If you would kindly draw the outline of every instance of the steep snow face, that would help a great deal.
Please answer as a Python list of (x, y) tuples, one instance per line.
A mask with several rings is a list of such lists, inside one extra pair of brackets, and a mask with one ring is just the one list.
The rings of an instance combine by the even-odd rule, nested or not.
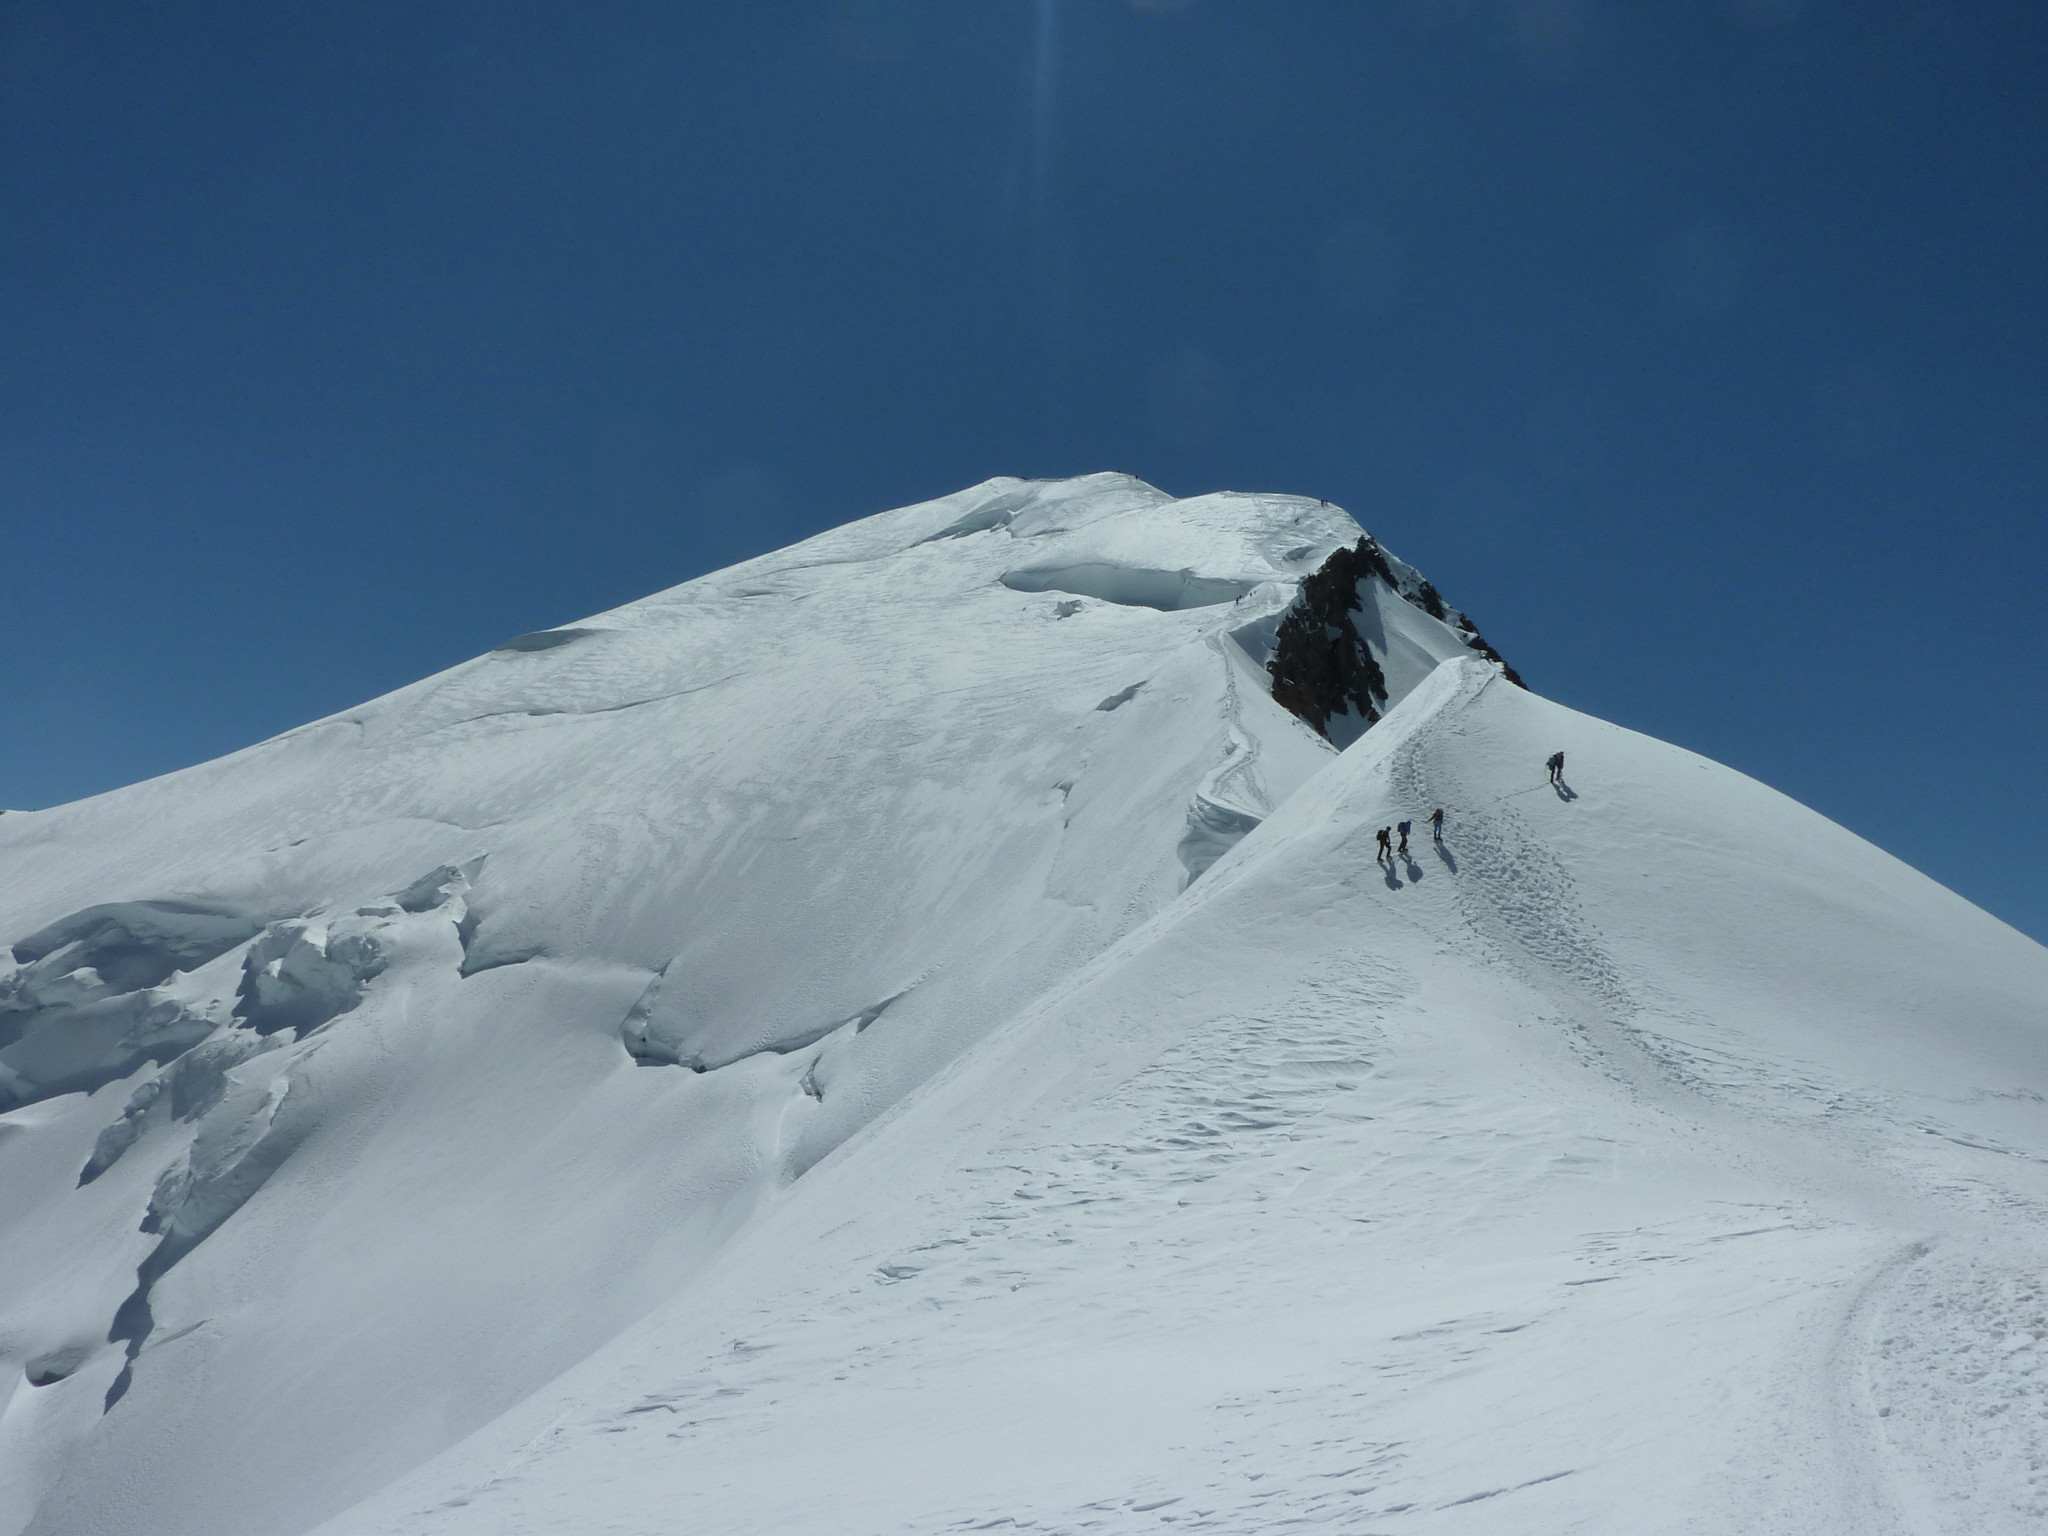
[(1004, 480), (863, 522), (574, 625), (519, 636), (480, 659), (228, 758), (84, 803), (1, 820), (0, 1107), (0, 1472), (0, 1532), (275, 1533), (303, 1529), (472, 1431), (678, 1290), (789, 1184), (946, 1062), (1165, 907), (1332, 758), (1332, 748), (1270, 700), (1265, 649), (1301, 578), (1360, 532), (1342, 511), (1305, 498), (1222, 494), (1179, 501), (1125, 476), (1046, 483)]

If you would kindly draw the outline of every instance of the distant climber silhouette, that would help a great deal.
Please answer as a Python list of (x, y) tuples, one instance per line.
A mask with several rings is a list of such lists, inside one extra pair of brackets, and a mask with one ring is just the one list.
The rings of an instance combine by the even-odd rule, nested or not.
[(1428, 818), (1431, 825), (1433, 841), (1438, 843), (1442, 842), (1442, 832), (1445, 813), (1442, 808), (1436, 808)]
[(1378, 847), (1375, 861), (1391, 862), (1390, 829), (1383, 827), (1376, 834)]
[(1403, 819), (1398, 825), (1398, 852), (1403, 855), (1407, 855), (1409, 848), (1409, 839), (1412, 822)]
[(1555, 784), (1562, 781), (1562, 773), (1564, 762), (1564, 754), (1561, 750), (1553, 753), (1546, 763), (1550, 783)]

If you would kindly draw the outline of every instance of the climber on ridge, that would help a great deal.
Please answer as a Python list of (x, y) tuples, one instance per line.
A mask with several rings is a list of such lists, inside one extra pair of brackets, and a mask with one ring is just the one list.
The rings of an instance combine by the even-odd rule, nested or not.
[(1561, 750), (1553, 753), (1546, 763), (1549, 775), (1549, 783), (1556, 784), (1562, 782), (1562, 773), (1564, 761), (1564, 754)]
[(1444, 812), (1442, 808), (1436, 808), (1428, 819), (1431, 825), (1433, 842), (1442, 843), (1442, 833), (1444, 817)]
[(1409, 850), (1409, 839), (1412, 822), (1403, 819), (1398, 825), (1398, 852), (1405, 856)]
[(1383, 827), (1376, 833), (1378, 849), (1376, 856), (1376, 861), (1385, 862), (1391, 860), (1390, 839), (1390, 829)]

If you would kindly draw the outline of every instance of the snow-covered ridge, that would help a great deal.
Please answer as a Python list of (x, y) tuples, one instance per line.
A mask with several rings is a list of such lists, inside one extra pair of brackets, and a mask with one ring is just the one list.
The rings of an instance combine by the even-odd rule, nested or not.
[[(1341, 510), (1307, 498), (1221, 494), (1178, 500), (1125, 475), (999, 481), (853, 524), (606, 613), (516, 637), (476, 660), (219, 761), (0, 825), (0, 940), (0, 1150), (13, 1159), (4, 1249), (33, 1256), (0, 1275), (0, 1363), (37, 1387), (0, 1429), (0, 1531), (41, 1513), (66, 1529), (256, 1529), (357, 1496), (565, 1367), (689, 1276), (767, 1199), (1037, 993), (1163, 907), (1328, 760), (1330, 748), (1270, 703), (1261, 650), (1304, 575), (1360, 532)], [(236, 1474), (192, 1438), (204, 1425), (262, 1427), (277, 1453), (227, 1506), (213, 1485)], [(195, 1460), (190, 1489), (132, 1503), (112, 1470), (178, 1448)], [(424, 1370), (450, 1386), (425, 1429), (410, 1382)], [(274, 1366), (302, 1359), (316, 1387), (279, 1393)], [(347, 1319), (393, 1319), (367, 1336)]]
[[(1388, 557), (1348, 621), (1382, 688), (1362, 711), (1308, 725), (1274, 702), (1270, 665), (1306, 580), (1363, 537), (1343, 511), (1303, 497), (1222, 494), (1177, 500), (1126, 476), (988, 484), (873, 518), (493, 652), (221, 760), (0, 828), (0, 1232), (0, 1536), (503, 1530), (936, 1531), (1008, 1518), (1018, 1528), (1152, 1530), (1167, 1516), (1222, 1529), (1769, 1530), (1774, 1506), (1727, 1481), (1761, 1457), (1819, 1530), (1907, 1529), (1922, 1495), (1993, 1531), (2029, 1500), (2027, 1364), (2047, 1160), (2044, 952), (1854, 838), (1736, 774), (1514, 690), (1421, 576)], [(1450, 840), (1375, 862), (1372, 830), (1449, 806)], [(1876, 1502), (1845, 1502), (1836, 1465), (1882, 1471)], [(1936, 1354), (1884, 1347), (1958, 1297), (1970, 1308), (1920, 1329)], [(1560, 746), (1589, 776), (1553, 791), (1536, 766)], [(1943, 1349), (1970, 1364), (1969, 1389), (1936, 1390)]]

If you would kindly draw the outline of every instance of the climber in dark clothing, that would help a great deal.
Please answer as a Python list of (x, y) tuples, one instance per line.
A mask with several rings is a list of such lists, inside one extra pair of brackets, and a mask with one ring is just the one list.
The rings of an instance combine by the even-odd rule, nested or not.
[(1429, 818), (1432, 830), (1433, 841), (1440, 843), (1442, 839), (1442, 832), (1444, 817), (1444, 811), (1440, 808), (1436, 808)]
[(1377, 861), (1387, 861), (1391, 860), (1390, 841), (1390, 829), (1382, 827), (1377, 833)]
[(1412, 822), (1405, 820), (1398, 824), (1398, 852), (1404, 856), (1409, 852), (1409, 839)]
[(1553, 753), (1547, 761), (1546, 766), (1549, 772), (1549, 782), (1555, 784), (1561, 782), (1564, 759), (1564, 754), (1561, 750)]

